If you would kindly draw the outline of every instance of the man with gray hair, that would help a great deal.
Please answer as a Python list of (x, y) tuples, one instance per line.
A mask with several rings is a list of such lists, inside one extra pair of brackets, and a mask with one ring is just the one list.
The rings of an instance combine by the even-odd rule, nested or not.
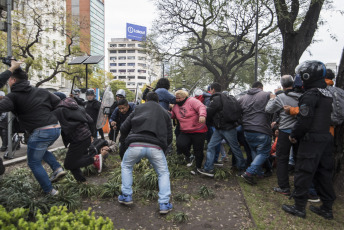
[(277, 162), (277, 169), (278, 187), (274, 187), (274, 191), (286, 195), (290, 196), (290, 188), (289, 181), (288, 168), (289, 156), (291, 147), (293, 147), (293, 153), (296, 155), (298, 147), (298, 143), (292, 144), (289, 140), (289, 136), (296, 121), (296, 116), (291, 115), (287, 114), (284, 110), (284, 106), (297, 106), (298, 102), (298, 98), (302, 95), (301, 94), (293, 91), (293, 79), (291, 75), (285, 75), (281, 77), (281, 85), (283, 88), (284, 93), (277, 95), (271, 94), (270, 99), (265, 108), (266, 113), (279, 113), (280, 117), (279, 126), (279, 133), (276, 152)]

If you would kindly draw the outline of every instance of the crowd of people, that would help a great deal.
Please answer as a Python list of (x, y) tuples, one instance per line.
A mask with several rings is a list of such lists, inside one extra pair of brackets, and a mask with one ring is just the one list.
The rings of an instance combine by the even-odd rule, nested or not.
[[(331, 103), (336, 99), (332, 93), (334, 73), (319, 61), (307, 61), (299, 65), (295, 71), (296, 76), (286, 75), (281, 77), (282, 90), (274, 93), (264, 92), (262, 82), (254, 82), (250, 90), (233, 97), (217, 82), (212, 83), (204, 93), (201, 89), (194, 90), (192, 97), (186, 89), (177, 90), (174, 94), (169, 92), (170, 82), (165, 78), (160, 78), (154, 89), (148, 86), (143, 94), (144, 103), (135, 105), (126, 99), (125, 90), (121, 89), (116, 92), (116, 99), (110, 110), (109, 122), (111, 129), (109, 135), (110, 143), (119, 139), (119, 154), (121, 159), (122, 185), (122, 193), (118, 198), (119, 203), (127, 205), (132, 204), (133, 166), (144, 157), (148, 158), (158, 175), (160, 213), (165, 214), (173, 209), (170, 201), (171, 189), (166, 155), (172, 154), (173, 126), (176, 139), (176, 153), (184, 156), (185, 164), (193, 175), (215, 176), (215, 167), (221, 167), (231, 153), (232, 157), (232, 169), (238, 177), (251, 185), (257, 184), (258, 180), (271, 175), (275, 166), (278, 184), (273, 190), (277, 193), (293, 197), (295, 201), (294, 205), (283, 205), (282, 209), (286, 212), (302, 218), (306, 217), (305, 209), (307, 201), (322, 201), (322, 206), (310, 206), (311, 211), (327, 219), (333, 219), (332, 205), (336, 197), (332, 184), (333, 162), (332, 148), (333, 134), (333, 126), (344, 121), (333, 122), (334, 109)], [(20, 62), (12, 60), (11, 67), (0, 75), (0, 84), (5, 84), (7, 80), (12, 91), (0, 100), (0, 113), (11, 111), (18, 117), (20, 123), (29, 134), (27, 155), (29, 167), (45, 193), (55, 196), (59, 192), (53, 188), (52, 183), (67, 174), (51, 152), (47, 150), (61, 134), (65, 145), (68, 149), (64, 164), (65, 169), (70, 170), (76, 180), (84, 183), (86, 179), (79, 168), (93, 164), (101, 173), (103, 161), (110, 149), (101, 129), (95, 127), (101, 103), (95, 99), (95, 93), (93, 89), (86, 90), (86, 100), (80, 99), (80, 90), (76, 89), (68, 97), (61, 93), (52, 94), (46, 90), (30, 86), (27, 74), (20, 67)], [(42, 165), (43, 159), (53, 170), (50, 178)], [(294, 171), (294, 189), (290, 186), (289, 174)], [(223, 144), (228, 143), (228, 154)], [(102, 138), (97, 140), (97, 132)]]

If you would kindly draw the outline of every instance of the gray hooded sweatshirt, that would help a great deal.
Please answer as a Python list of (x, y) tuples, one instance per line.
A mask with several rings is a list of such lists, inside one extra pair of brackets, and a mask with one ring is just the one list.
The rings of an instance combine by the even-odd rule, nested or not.
[(296, 116), (289, 115), (284, 112), (283, 106), (285, 105), (289, 105), (292, 107), (298, 107), (298, 98), (303, 94), (294, 92), (290, 91), (292, 92), (288, 92), (288, 95), (284, 93), (279, 94), (275, 99), (270, 99), (268, 103), (265, 108), (266, 113), (274, 113), (280, 111), (280, 117), (279, 128), (280, 130), (287, 129), (292, 129), (296, 121)]
[(246, 95), (242, 96), (238, 101), (240, 104), (243, 112), (242, 121), (244, 131), (248, 131), (266, 134), (268, 135), (272, 135), (272, 131), (271, 129), (269, 115), (265, 112), (265, 108), (270, 98), (270, 93), (266, 92), (259, 88), (253, 88), (248, 91)]

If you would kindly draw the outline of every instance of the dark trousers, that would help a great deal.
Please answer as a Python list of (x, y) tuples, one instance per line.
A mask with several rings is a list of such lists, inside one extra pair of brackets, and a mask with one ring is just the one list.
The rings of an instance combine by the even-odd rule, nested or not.
[(297, 155), (297, 159), (295, 167), (294, 181), (295, 189), (294, 194), (295, 204), (298, 209), (304, 209), (307, 203), (308, 193), (312, 183), (313, 182), (315, 188), (323, 204), (322, 207), (328, 210), (332, 210), (332, 206), (336, 196), (333, 188), (332, 177), (334, 165), (334, 159), (332, 151), (333, 141), (333, 137), (329, 134), (310, 134), (308, 133), (300, 142)]
[(297, 153), (298, 147), (298, 143), (296, 144), (292, 144), (289, 139), (289, 134), (282, 131), (280, 131), (279, 134), (276, 149), (277, 168), (276, 172), (278, 181), (278, 186), (283, 189), (290, 188), (288, 167), (290, 151), (291, 147), (293, 147), (293, 149), (294, 157)]
[(8, 130), (6, 129), (0, 128), (0, 133), (2, 142), (2, 146), (3, 148), (7, 148), (8, 142)]
[(190, 159), (190, 152), (191, 146), (193, 147), (194, 155), (195, 155), (196, 165), (197, 168), (201, 168), (203, 160), (204, 154), (203, 154), (205, 138), (206, 138), (206, 133), (186, 133), (180, 132), (180, 133), (177, 138), (177, 148), (185, 155), (186, 159)]
[(93, 164), (94, 160), (93, 157), (89, 156), (88, 153), (88, 147), (90, 146), (91, 142), (91, 137), (79, 142), (70, 143), (67, 154), (65, 159), (64, 164), (65, 169), (70, 170), (74, 177), (77, 181), (85, 181), (86, 179), (84, 178), (80, 169), (81, 167), (85, 167), (91, 164)]

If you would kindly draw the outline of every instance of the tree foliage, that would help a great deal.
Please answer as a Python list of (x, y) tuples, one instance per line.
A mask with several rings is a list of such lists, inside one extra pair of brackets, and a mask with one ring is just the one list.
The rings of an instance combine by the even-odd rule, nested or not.
[[(157, 40), (161, 41), (165, 52), (183, 58), (188, 58), (192, 61), (194, 65), (203, 67), (214, 76), (214, 81), (221, 83), (226, 89), (228, 84), (234, 81), (237, 74), (247, 61), (253, 57), (255, 53), (255, 33), (256, 17), (257, 11), (254, 2), (247, 0), (237, 0), (233, 1), (219, 0), (158, 0), (157, 5), (160, 14), (154, 28)], [(259, 22), (258, 40), (259, 38), (259, 50), (271, 43), (275, 40), (267, 36), (275, 32), (277, 27), (274, 23), (274, 11), (270, 8), (270, 4), (269, 0), (263, 0), (259, 2), (258, 12)], [(253, 77), (253, 72), (249, 74)]]
[[(67, 64), (71, 56), (79, 56), (83, 53), (80, 50), (80, 29), (89, 27), (89, 24), (81, 22), (76, 23), (66, 23), (66, 15), (65, 10), (60, 8), (54, 4), (37, 0), (15, 0), (15, 6), (18, 6), (13, 10), (12, 17), (13, 22), (12, 29), (12, 42), (13, 56), (18, 59), (23, 59), (25, 63), (24, 71), (28, 72), (30, 77), (34, 76), (38, 78), (36, 85), (38, 87), (46, 82), (55, 80), (59, 74), (63, 74), (66, 79), (72, 79), (74, 74), (82, 75), (85, 71), (79, 66), (68, 66)], [(6, 43), (6, 33), (1, 32), (0, 37), (3, 42), (0, 49), (1, 56), (5, 56), (7, 48)], [(57, 38), (56, 40), (51, 38)]]

